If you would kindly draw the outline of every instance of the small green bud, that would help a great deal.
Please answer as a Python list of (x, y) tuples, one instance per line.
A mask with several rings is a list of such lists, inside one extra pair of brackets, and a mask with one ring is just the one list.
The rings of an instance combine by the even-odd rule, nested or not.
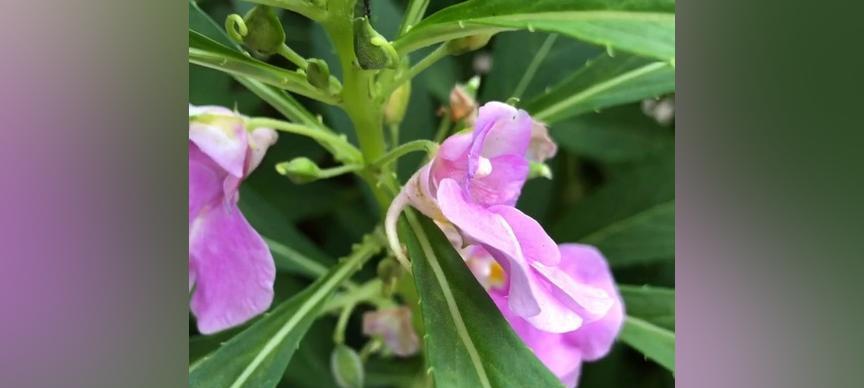
[(386, 38), (381, 35), (374, 29), (369, 21), (369, 7), (368, 0), (358, 0), (355, 4), (353, 24), (354, 38), (354, 50), (357, 61), (360, 67), (365, 70), (389, 68), (395, 69), (399, 62), (399, 55)]
[(305, 157), (299, 157), (290, 161), (279, 163), (275, 166), (278, 173), (286, 176), (293, 182), (297, 184), (302, 184), (314, 181), (320, 178), (321, 169), (311, 160)]
[(450, 55), (459, 55), (476, 50), (485, 46), (491, 38), (493, 34), (478, 34), (448, 41), (446, 44), (446, 48)]
[(398, 263), (392, 258), (385, 258), (378, 263), (377, 270), (377, 274), (382, 283), (382, 291), (385, 296), (388, 296), (392, 294), (402, 273), (402, 269)]
[(331, 357), (331, 370), (339, 388), (362, 388), (364, 379), (364, 371), (362, 361), (357, 353), (353, 349), (341, 344), (335, 347)]
[(411, 89), (411, 82), (405, 82), (390, 95), (384, 107), (383, 114), (385, 124), (398, 124), (403, 120), (410, 99)]
[(278, 51), (285, 41), (285, 34), (280, 19), (274, 10), (269, 6), (258, 5), (249, 11), (244, 18), (245, 23), (248, 31), (243, 40), (244, 45), (257, 54), (262, 55), (272, 55)]
[(324, 60), (316, 58), (311, 58), (307, 60), (308, 65), (306, 71), (306, 80), (312, 85), (320, 89), (328, 90), (330, 82), (330, 72), (328, 64)]

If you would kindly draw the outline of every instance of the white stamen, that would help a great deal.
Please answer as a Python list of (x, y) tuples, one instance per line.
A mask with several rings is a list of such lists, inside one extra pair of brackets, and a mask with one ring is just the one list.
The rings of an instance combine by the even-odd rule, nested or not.
[(479, 164), (476, 171), (475, 176), (481, 178), (490, 175), (492, 172), (493, 168), (489, 159), (481, 156), (479, 159)]

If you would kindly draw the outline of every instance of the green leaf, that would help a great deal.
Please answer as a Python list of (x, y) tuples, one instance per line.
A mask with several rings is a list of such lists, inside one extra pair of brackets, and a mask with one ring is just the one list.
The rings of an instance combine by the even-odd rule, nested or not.
[(643, 159), (674, 147), (674, 137), (671, 129), (660, 125), (644, 114), (638, 106), (626, 106), (602, 112), (587, 114), (550, 126), (551, 136), (560, 146), (576, 155), (608, 163), (617, 163)]
[(654, 97), (674, 91), (675, 87), (675, 68), (667, 63), (624, 54), (617, 54), (613, 57), (603, 54), (588, 63), (563, 82), (525, 104), (525, 108), (537, 119), (550, 123), (558, 122), (579, 114)]
[(607, 258), (612, 266), (623, 266), (672, 259), (674, 255), (674, 203), (675, 188), (673, 155), (664, 155), (659, 159), (645, 164), (599, 189), (592, 195), (566, 211), (550, 230), (550, 234), (558, 241), (576, 241), (597, 246)]
[(674, 289), (658, 287), (643, 286), (619, 285), (619, 291), (625, 303), (627, 315), (638, 318), (663, 328), (674, 331), (675, 325), (675, 298)]
[(425, 217), (415, 217), (409, 211), (410, 233), (403, 223), (403, 234), (412, 261), (413, 273), (420, 299), (424, 325), (426, 329), (425, 348), (427, 362), (437, 387), (471, 387), (560, 387), (559, 381), (548, 371), (515, 334), (484, 290), (470, 272), (459, 255), (437, 227)]
[(591, 43), (606, 46), (613, 50), (619, 50), (670, 61), (675, 57), (675, 27), (674, 4), (673, 0), (591, 0), (583, 1), (561, 0), (471, 0), (444, 9), (432, 15), (411, 29), (394, 43), (398, 51), (405, 53), (432, 44), (475, 34), (493, 33), (513, 29), (540, 30), (559, 33)]
[[(291, 120), (308, 125), (312, 127), (324, 128), (320, 121), (287, 92), (278, 88), (250, 78), (235, 76), (236, 80)], [(240, 46), (229, 39), (225, 31), (200, 9), (194, 0), (189, 0), (189, 29), (216, 41), (241, 54)]]
[(335, 267), (325, 276), (319, 279), (302, 292), (281, 304), (244, 331), (232, 338), (217, 350), (191, 365), (189, 372), (190, 387), (274, 387), (280, 380), (300, 341), (333, 291), (359, 269), (362, 264), (379, 250), (381, 245), (370, 237), (358, 246), (356, 250)]
[(675, 334), (668, 330), (659, 327), (641, 319), (630, 316), (627, 316), (620, 334), (619, 339), (639, 351), (649, 359), (651, 359), (670, 371), (675, 372)]

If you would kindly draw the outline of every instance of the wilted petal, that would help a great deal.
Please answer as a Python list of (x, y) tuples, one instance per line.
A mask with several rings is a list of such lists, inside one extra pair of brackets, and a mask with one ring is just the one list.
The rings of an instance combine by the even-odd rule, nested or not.
[(265, 242), (251, 226), (234, 203), (220, 204), (216, 206), (202, 209), (190, 227), (190, 281), (194, 280), (194, 291), (189, 308), (197, 318), (199, 331), (208, 334), (241, 324), (267, 309), (272, 302), (275, 268), (272, 256)]
[(395, 308), (383, 309), (372, 312), (367, 312), (363, 314), (363, 333), (368, 336), (378, 336), (382, 338), (386, 346), (395, 354), (403, 357), (412, 355), (417, 352), (419, 346), (419, 342), (411, 321), (411, 310), (406, 307), (397, 307)]
[(247, 165), (243, 176), (248, 176), (260, 163), (263, 159), (266, 152), (269, 147), (276, 143), (278, 136), (276, 131), (270, 128), (255, 128), (252, 132), (249, 139), (249, 149), (247, 157)]
[(566, 339), (575, 346), (579, 347), (585, 360), (592, 361), (604, 357), (610, 350), (623, 324), (624, 312), (624, 307), (608, 265), (601, 253), (595, 247), (579, 244), (563, 244), (560, 246), (562, 257), (560, 267), (578, 282), (603, 290), (612, 297), (614, 303), (604, 317), (586, 324), (575, 332), (566, 334)]

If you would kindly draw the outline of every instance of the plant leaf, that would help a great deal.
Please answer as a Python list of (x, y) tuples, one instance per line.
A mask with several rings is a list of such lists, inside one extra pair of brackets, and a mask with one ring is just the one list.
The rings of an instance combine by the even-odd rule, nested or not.
[(593, 0), (583, 1), (561, 0), (470, 0), (444, 9), (432, 15), (415, 26), (395, 42), (395, 48), (404, 53), (432, 44), (475, 34), (493, 33), (513, 29), (540, 30), (559, 33), (591, 43), (606, 46), (613, 50), (619, 50), (670, 61), (675, 58), (675, 27), (674, 4), (673, 0)]
[(654, 325), (644, 320), (627, 315), (619, 339), (639, 351), (648, 358), (656, 362), (670, 371), (675, 372), (675, 334), (672, 332)]
[(675, 327), (675, 298), (674, 289), (659, 287), (643, 286), (619, 285), (619, 291), (625, 303), (627, 315), (638, 318), (668, 330), (674, 331)]
[(321, 308), (336, 288), (351, 276), (370, 257), (380, 249), (380, 243), (367, 241), (360, 245), (352, 254), (331, 269), (327, 275), (319, 279), (302, 292), (282, 303), (247, 329), (233, 337), (220, 348), (191, 365), (189, 372), (190, 387), (274, 387), (280, 380), (300, 341), (317, 316)]
[(674, 169), (674, 155), (664, 155), (658, 159), (644, 165), (600, 188), (592, 195), (566, 211), (550, 230), (550, 234), (558, 241), (576, 241), (597, 246), (607, 258), (612, 266), (622, 266), (674, 258), (674, 198), (675, 192)]
[(675, 68), (668, 63), (625, 54), (618, 54), (613, 57), (603, 54), (588, 63), (568, 78), (547, 92), (529, 101), (524, 107), (537, 119), (550, 123), (558, 122), (576, 115), (657, 96), (674, 91), (675, 87)]
[(403, 223), (403, 234), (412, 261), (413, 273), (420, 299), (424, 325), (426, 329), (425, 348), (427, 362), (437, 387), (560, 387), (560, 383), (531, 352), (515, 334), (486, 293), (470, 272), (459, 255), (437, 227), (424, 217), (415, 217), (408, 211), (411, 228), (410, 233)]

